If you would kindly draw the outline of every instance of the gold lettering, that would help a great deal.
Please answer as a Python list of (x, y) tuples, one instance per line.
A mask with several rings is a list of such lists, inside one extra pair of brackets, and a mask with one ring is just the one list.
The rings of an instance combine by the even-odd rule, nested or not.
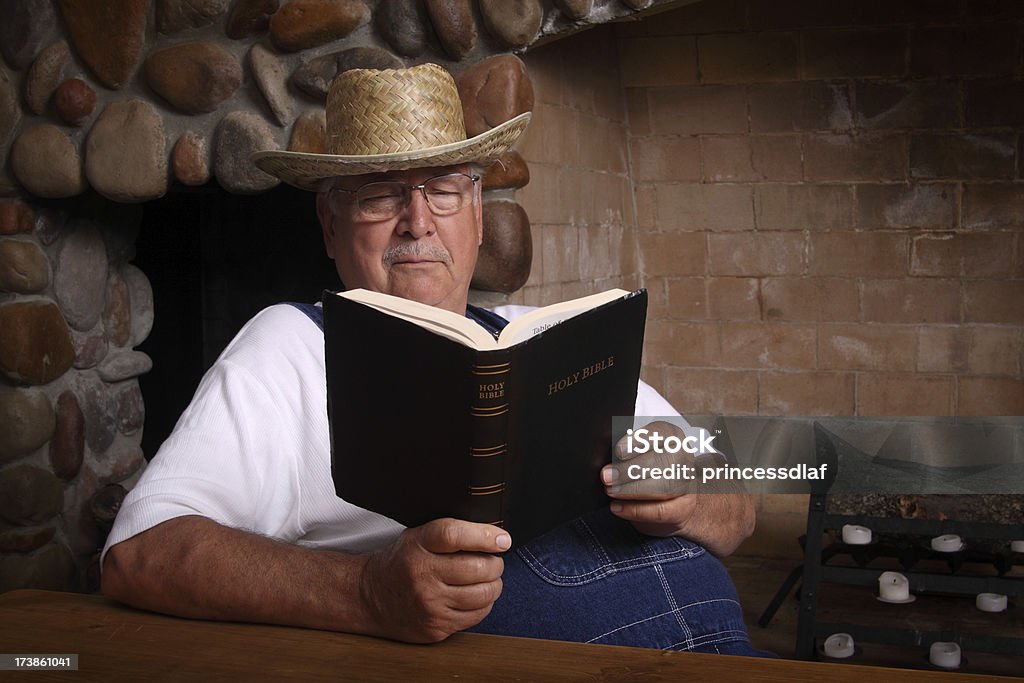
[(609, 357), (591, 365), (587, 366), (576, 372), (563, 378), (549, 384), (548, 391), (549, 396), (565, 389), (581, 381), (589, 378), (596, 374), (614, 366), (615, 356), (609, 356)]

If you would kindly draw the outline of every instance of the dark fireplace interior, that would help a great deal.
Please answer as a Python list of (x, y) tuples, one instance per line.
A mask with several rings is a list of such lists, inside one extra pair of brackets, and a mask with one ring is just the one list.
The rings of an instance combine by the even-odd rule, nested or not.
[(150, 372), (138, 378), (147, 403), (142, 448), (148, 460), (154, 455), (189, 402), (200, 379), (243, 324), (265, 306), (285, 301), (316, 302), (324, 290), (340, 286), (332, 261), (325, 256), (312, 194), (283, 185), (260, 195), (232, 195), (212, 184), (197, 188), (175, 186), (164, 198), (146, 203), (134, 263), (146, 273), (153, 285), (155, 314), (152, 332), (139, 349), (158, 361)]

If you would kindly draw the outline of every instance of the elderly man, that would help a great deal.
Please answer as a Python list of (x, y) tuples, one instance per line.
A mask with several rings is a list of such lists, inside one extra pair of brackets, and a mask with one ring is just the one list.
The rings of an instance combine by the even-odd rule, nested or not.
[[(609, 485), (610, 505), (519, 547), (500, 527), (444, 518), (410, 529), (335, 496), (330, 471), (323, 342), (317, 308), (278, 304), (258, 314), (240, 332), (204, 378), (192, 402), (122, 508), (103, 555), (103, 592), (135, 606), (189, 617), (267, 622), (369, 634), (413, 642), (438, 641), (459, 630), (752, 655), (732, 585), (714, 554), (730, 553), (753, 527), (749, 498), (737, 495), (625, 496)], [(499, 314), (467, 305), (468, 290), (482, 236), (481, 169), (509, 149), (528, 122), (528, 113), (467, 141), (454, 82), (441, 67), (426, 65), (409, 69), (345, 72), (334, 81), (328, 101), (329, 155), (265, 152), (254, 157), (262, 168), (299, 187), (318, 190), (316, 204), (326, 249), (346, 287), (364, 287), (463, 313), (493, 330), (506, 322)], [(640, 386), (636, 414), (677, 414), (653, 389)], [(611, 468), (601, 474), (612, 485)]]

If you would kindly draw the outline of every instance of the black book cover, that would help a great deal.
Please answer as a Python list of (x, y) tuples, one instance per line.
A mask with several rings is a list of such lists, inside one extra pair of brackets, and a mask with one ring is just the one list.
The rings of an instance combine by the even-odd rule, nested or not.
[(518, 543), (608, 502), (599, 478), (600, 468), (611, 460), (611, 446), (622, 434), (612, 434), (612, 416), (633, 414), (640, 369), (647, 298), (642, 290), (574, 316), (508, 349), (477, 351), (402, 319), (330, 293), (324, 294), (327, 387), (332, 449), (332, 474), (339, 497), (413, 527), (443, 516), (499, 524), (508, 529)]

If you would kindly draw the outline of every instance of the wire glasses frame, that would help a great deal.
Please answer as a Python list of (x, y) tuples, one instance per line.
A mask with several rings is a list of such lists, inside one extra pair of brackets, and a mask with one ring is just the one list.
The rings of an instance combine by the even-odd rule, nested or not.
[(376, 181), (365, 184), (353, 190), (334, 186), (327, 193), (328, 204), (333, 214), (338, 215), (347, 210), (355, 209), (354, 219), (368, 221), (384, 221), (396, 216), (411, 204), (413, 191), (420, 191), (432, 213), (438, 216), (447, 216), (457, 213), (473, 201), (475, 185), (480, 179), (480, 175), (470, 175), (456, 172), (433, 177), (415, 186), (399, 181)]

